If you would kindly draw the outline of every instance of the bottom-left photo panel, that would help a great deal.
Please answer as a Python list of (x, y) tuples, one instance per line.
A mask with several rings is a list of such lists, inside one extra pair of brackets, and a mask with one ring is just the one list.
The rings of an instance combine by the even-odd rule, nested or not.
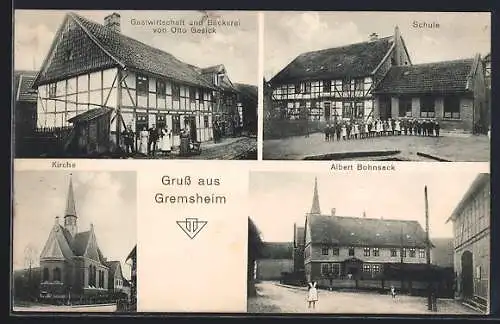
[(74, 172), (51, 170), (42, 170), (30, 171), (14, 171), (13, 183), (12, 254), (12, 277), (11, 285), (12, 311), (20, 312), (136, 312), (136, 287), (137, 207), (137, 180), (135, 171), (80, 171)]

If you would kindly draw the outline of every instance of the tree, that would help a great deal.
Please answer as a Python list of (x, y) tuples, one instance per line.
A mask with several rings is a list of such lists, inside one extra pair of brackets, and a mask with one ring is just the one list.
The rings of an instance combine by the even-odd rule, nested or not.
[(33, 268), (36, 263), (37, 259), (37, 252), (36, 250), (30, 242), (25, 248), (24, 253), (24, 264), (27, 271), (28, 278), (27, 279), (27, 289), (28, 297), (31, 298), (34, 296), (34, 288), (35, 286), (33, 280)]
[(253, 277), (254, 273), (254, 263), (262, 254), (263, 243), (261, 237), (260, 232), (255, 224), (252, 219), (248, 217), (248, 265), (247, 273), (248, 291), (248, 295), (255, 295), (255, 290)]

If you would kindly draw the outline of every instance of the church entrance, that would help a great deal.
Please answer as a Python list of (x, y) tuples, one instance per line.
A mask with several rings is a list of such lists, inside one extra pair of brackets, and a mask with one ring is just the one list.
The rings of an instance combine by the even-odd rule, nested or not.
[(461, 257), (461, 265), (462, 271), (461, 275), (462, 289), (462, 293), (464, 297), (472, 297), (473, 293), (473, 254), (469, 251), (464, 251)]

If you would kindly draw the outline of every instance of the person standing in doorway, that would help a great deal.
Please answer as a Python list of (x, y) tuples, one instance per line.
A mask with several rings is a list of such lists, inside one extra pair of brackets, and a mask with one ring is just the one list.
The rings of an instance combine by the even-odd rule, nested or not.
[(157, 129), (155, 124), (154, 123), (150, 129), (149, 128), (148, 147), (148, 155), (154, 155), (155, 152), (157, 147), (157, 143), (159, 138), (158, 129)]
[(307, 298), (308, 304), (308, 308), (310, 308), (315, 309), (315, 305), (318, 300), (318, 294), (316, 286), (318, 284), (315, 282), (311, 282), (307, 285), (309, 285), (308, 290), (308, 294)]
[(148, 141), (149, 133), (145, 126), (143, 127), (141, 131), (139, 133), (139, 152), (145, 155), (149, 154), (148, 153)]

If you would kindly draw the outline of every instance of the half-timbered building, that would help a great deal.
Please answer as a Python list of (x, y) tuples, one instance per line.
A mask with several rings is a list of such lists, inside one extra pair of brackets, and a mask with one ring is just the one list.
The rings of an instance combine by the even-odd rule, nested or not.
[(226, 126), (226, 135), (232, 134), (232, 128), (237, 116), (236, 92), (222, 65), (204, 69), (185, 63), (168, 53), (122, 34), (119, 14), (114, 13), (106, 17), (103, 25), (92, 21), (73, 13), (68, 13), (65, 18), (56, 35), (34, 83), (38, 90), (37, 113), (37, 124), (39, 128), (46, 128), (70, 126), (70, 121), (73, 117), (90, 110), (104, 107), (114, 109), (110, 122), (109, 133), (112, 143), (122, 145), (121, 132), (129, 125), (135, 133), (153, 126), (159, 127), (166, 126), (172, 131), (174, 146), (179, 144), (181, 130), (189, 126), (192, 139), (202, 142), (213, 139), (213, 125), (218, 121)]
[(490, 206), (491, 201), (490, 174), (483, 173), (476, 177), (455, 208), (447, 221), (453, 223), (454, 243), (454, 266), (457, 282), (457, 286), (456, 295), (469, 301), (486, 312), (490, 303), (490, 257), (491, 253), (490, 242), (490, 219), (491, 215)]
[(372, 91), (375, 86), (385, 75), (391, 66), (411, 65), (411, 61), (405, 44), (397, 26), (393, 36), (379, 38), (373, 33), (369, 41), (344, 46), (305, 53), (300, 55), (274, 76), (269, 82), (272, 88), (272, 107), (265, 107), (276, 111), (270, 115), (278, 116), (282, 119), (293, 120), (304, 119), (315, 121), (329, 122), (335, 119), (366, 119), (373, 115), (374, 101)]

